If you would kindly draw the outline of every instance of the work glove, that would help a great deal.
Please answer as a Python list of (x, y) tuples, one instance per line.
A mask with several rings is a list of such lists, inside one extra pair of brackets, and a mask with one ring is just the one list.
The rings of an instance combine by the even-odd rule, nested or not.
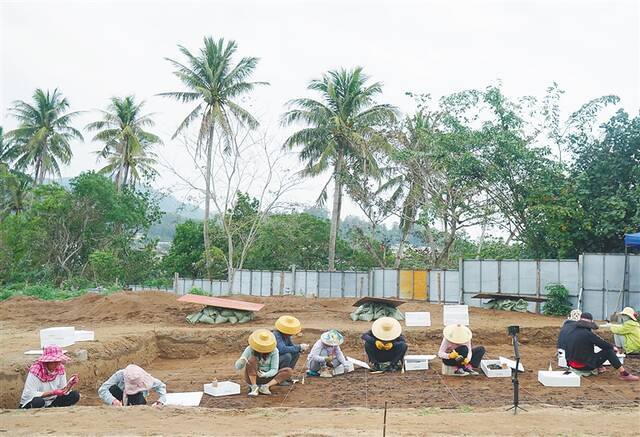
[(393, 343), (391, 342), (385, 343), (379, 340), (376, 340), (375, 344), (377, 349), (382, 350), (388, 350), (392, 349), (393, 345)]
[(470, 361), (469, 359), (465, 358), (464, 359), (462, 362), (462, 364), (466, 366), (469, 365)]
[(458, 355), (455, 359), (456, 363), (458, 364), (462, 364), (466, 358), (464, 356)]
[(302, 351), (306, 351), (309, 347), (309, 345), (304, 343), (303, 343), (299, 345), (301, 350)]
[(456, 352), (455, 350), (450, 353), (449, 352), (448, 358), (451, 359), (455, 360), (456, 359), (460, 356), (457, 351)]

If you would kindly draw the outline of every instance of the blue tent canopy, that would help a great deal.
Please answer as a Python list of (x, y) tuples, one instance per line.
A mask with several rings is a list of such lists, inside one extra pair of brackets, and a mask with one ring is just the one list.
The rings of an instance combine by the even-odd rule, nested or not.
[(624, 240), (626, 248), (627, 247), (640, 248), (640, 231), (639, 233), (627, 234), (625, 234)]

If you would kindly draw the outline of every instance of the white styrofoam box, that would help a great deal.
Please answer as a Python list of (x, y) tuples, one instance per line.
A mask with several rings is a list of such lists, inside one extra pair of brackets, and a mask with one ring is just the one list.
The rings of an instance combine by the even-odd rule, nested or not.
[(370, 369), (370, 366), (366, 363), (362, 361), (350, 357), (346, 357), (347, 360), (356, 366), (362, 367), (366, 369)]
[(203, 389), (206, 394), (216, 397), (233, 395), (240, 394), (241, 389), (240, 385), (231, 381), (221, 381), (214, 387), (212, 383), (205, 384)]
[(415, 326), (426, 327), (431, 326), (430, 312), (404, 312), (405, 320), (405, 326), (409, 327), (410, 326)]
[(199, 406), (203, 393), (202, 391), (198, 392), (171, 393), (166, 393), (166, 400), (165, 405), (170, 406)]
[(468, 305), (444, 305), (443, 310), (443, 322), (444, 326), (454, 325), (459, 324), (468, 326), (469, 322)]
[[(618, 353), (616, 354), (622, 365), (624, 363), (624, 359), (626, 356), (627, 355), (620, 353)], [(595, 345), (594, 346), (594, 353), (598, 353), (602, 349)], [(611, 365), (609, 361), (610, 360), (608, 360), (603, 363), (603, 366), (609, 366)]]
[(565, 368), (569, 367), (568, 366), (566, 359), (565, 351), (566, 350), (558, 348), (560, 349), (557, 349), (558, 363), (558, 367)]
[(340, 375), (345, 373), (349, 373), (354, 371), (354, 365), (353, 363), (348, 361), (346, 365), (341, 364), (333, 368), (333, 375)]
[(512, 369), (508, 367), (499, 369), (491, 369), (487, 367), (492, 364), (502, 366), (501, 360), (481, 360), (481, 368), (487, 377), (493, 378), (498, 377), (510, 377)]
[(75, 327), (53, 327), (40, 330), (40, 340), (41, 348), (51, 345), (56, 345), (62, 347), (73, 345), (75, 342)]
[[(42, 355), (43, 351), (42, 349), (38, 349), (36, 350), (29, 350), (24, 352), (25, 355)], [(67, 354), (67, 350), (63, 350), (63, 353)]]
[(95, 333), (94, 331), (84, 330), (75, 330), (75, 334), (74, 334), (76, 343), (77, 342), (88, 341), (94, 341), (95, 339)]
[(580, 387), (580, 376), (570, 371), (547, 371), (540, 370), (538, 373), (538, 380), (542, 385), (552, 387)]
[[(505, 358), (506, 357), (499, 356), (499, 360), (500, 364), (506, 364), (509, 368), (514, 369), (515, 369), (516, 365), (516, 361)], [(524, 372), (524, 368), (522, 364), (522, 362), (520, 362), (518, 368), (519, 372)]]
[(405, 369), (406, 371), (423, 370), (428, 370), (429, 366), (429, 356), (425, 355), (405, 355), (404, 359)]

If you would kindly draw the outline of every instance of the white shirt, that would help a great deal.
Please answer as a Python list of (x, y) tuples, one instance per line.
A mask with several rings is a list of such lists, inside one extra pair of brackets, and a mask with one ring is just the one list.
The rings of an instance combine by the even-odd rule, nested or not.
[[(47, 382), (43, 382), (33, 374), (29, 372), (26, 379), (20, 402), (20, 406), (22, 407), (31, 401), (34, 397), (41, 397), (44, 392), (65, 388), (67, 384), (66, 374), (58, 375), (54, 380)], [(51, 397), (44, 398), (46, 407), (50, 406), (57, 396), (49, 396)]]

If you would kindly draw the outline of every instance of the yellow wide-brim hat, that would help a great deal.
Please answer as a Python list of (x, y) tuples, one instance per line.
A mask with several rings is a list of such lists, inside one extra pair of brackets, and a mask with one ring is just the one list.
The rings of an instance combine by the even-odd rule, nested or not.
[(631, 307), (625, 307), (620, 313), (628, 316), (632, 319), (636, 321), (637, 321), (637, 318), (636, 318), (634, 309)]
[(250, 347), (255, 351), (259, 353), (271, 353), (276, 347), (276, 341), (275, 337), (271, 331), (264, 329), (258, 329), (253, 332), (249, 337), (248, 342)]
[(400, 323), (395, 319), (391, 317), (382, 317), (374, 322), (371, 329), (374, 336), (378, 339), (384, 341), (390, 341), (394, 340), (400, 336), (402, 329)]
[(296, 318), (288, 315), (284, 315), (277, 319), (275, 323), (275, 328), (280, 332), (284, 334), (291, 335), (295, 335), (299, 333), (302, 329), (300, 321)]
[(450, 325), (445, 327), (443, 331), (443, 335), (449, 342), (457, 344), (464, 344), (470, 341), (472, 337), (472, 331), (466, 326), (457, 324), (459, 325)]

